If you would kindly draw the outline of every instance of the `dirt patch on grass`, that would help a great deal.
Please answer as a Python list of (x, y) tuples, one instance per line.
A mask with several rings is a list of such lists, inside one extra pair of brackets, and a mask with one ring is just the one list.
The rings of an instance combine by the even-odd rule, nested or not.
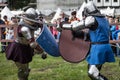
[(101, 73), (106, 76), (109, 80), (120, 80), (120, 66), (116, 66), (106, 65), (102, 67)]

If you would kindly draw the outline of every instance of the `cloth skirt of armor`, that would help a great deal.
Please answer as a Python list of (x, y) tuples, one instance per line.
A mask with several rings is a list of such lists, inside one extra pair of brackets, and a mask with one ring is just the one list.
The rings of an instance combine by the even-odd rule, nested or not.
[(8, 60), (12, 60), (16, 62), (19, 62), (23, 64), (27, 63), (32, 61), (32, 58), (34, 54), (34, 49), (33, 49), (28, 45), (24, 45), (19, 43), (13, 42), (11, 43), (10, 43), (6, 49), (5, 54), (6, 52), (6, 56)]
[[(100, 44), (96, 44), (96, 45), (91, 45), (91, 48), (88, 57), (87, 57), (87, 60), (89, 64), (94, 65), (95, 64), (96, 65), (96, 64), (104, 64), (105, 62), (115, 62), (114, 55), (112, 49), (111, 49), (110, 44), (101, 44), (101, 45)], [(98, 46), (99, 45), (99, 46)]]

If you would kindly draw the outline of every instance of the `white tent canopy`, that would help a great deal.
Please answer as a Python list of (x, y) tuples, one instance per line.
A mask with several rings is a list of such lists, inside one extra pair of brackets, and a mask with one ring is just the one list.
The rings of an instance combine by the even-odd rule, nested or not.
[(19, 15), (24, 13), (24, 11), (19, 10), (17, 11), (12, 11), (10, 12), (14, 15)]
[(46, 16), (47, 16), (54, 12), (53, 10), (40, 10), (40, 12)]
[(76, 17), (80, 19), (81, 21), (82, 17), (82, 13), (86, 4), (86, 2), (83, 2), (83, 3), (80, 8), (77, 12)]
[(6, 15), (8, 18), (8, 20), (11, 20), (11, 16), (12, 17), (15, 15), (11, 13), (10, 9), (6, 6), (5, 6), (1, 12), (1, 18), (4, 19), (2, 18)]
[(101, 13), (105, 15), (112, 16), (116, 15), (115, 14), (115, 8), (106, 7), (108, 8), (106, 9), (104, 9), (100, 10)]
[(53, 23), (55, 19), (56, 20), (59, 18), (62, 11), (60, 8), (58, 8), (52, 20), (51, 19), (51, 23)]
[(69, 16), (71, 16), (71, 11), (64, 11), (65, 14)]

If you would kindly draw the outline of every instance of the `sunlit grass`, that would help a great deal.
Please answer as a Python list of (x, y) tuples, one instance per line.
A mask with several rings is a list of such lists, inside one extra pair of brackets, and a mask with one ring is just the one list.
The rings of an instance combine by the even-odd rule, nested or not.
[[(44, 60), (42, 59), (41, 59), (40, 55), (36, 55), (33, 57), (33, 61), (30, 64), (31, 71), (29, 76), (29, 80), (90, 80), (87, 75), (87, 62), (85, 61), (78, 63), (70, 63), (65, 61), (60, 57), (56, 57), (48, 56), (48, 58)], [(17, 69), (14, 63), (14, 62), (6, 60), (5, 55), (5, 54), (0, 53), (0, 80), (17, 80)], [(108, 63), (104, 64), (104, 65), (101, 72), (102, 73), (110, 79), (108, 80), (120, 80), (120, 76), (119, 78), (120, 73), (119, 58), (116, 58), (116, 62), (114, 63)]]

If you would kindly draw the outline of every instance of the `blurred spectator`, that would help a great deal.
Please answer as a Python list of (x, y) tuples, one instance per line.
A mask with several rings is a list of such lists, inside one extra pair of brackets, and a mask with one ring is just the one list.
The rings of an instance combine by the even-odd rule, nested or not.
[[(69, 18), (65, 17), (65, 16), (64, 12), (61, 12), (60, 16), (57, 20), (57, 24), (61, 23), (65, 23), (69, 21)], [(59, 29), (56, 29), (59, 30), (57, 37), (58, 43), (59, 41), (60, 35), (61, 33)], [(58, 27), (59, 28), (59, 24)]]
[[(112, 37), (113, 40), (120, 40), (120, 30), (117, 30), (113, 32)], [(116, 43), (117, 48), (116, 49), (116, 56), (119, 56), (120, 58), (120, 43)]]
[(119, 17), (117, 17), (116, 19), (115, 17), (116, 29), (117, 30), (119, 30), (119, 25), (116, 24), (119, 23)]
[[(2, 27), (1, 30), (1, 39), (5, 39), (5, 27)], [(5, 52), (5, 47), (6, 43), (5, 42), (1, 42), (1, 53)], [(4, 25), (5, 23), (1, 18), (1, 14), (0, 16), (0, 25)]]
[[(117, 56), (120, 57), (120, 43), (116, 43), (117, 47)], [(118, 34), (117, 38), (118, 36), (118, 40), (120, 40), (120, 30), (119, 30)]]
[(76, 17), (76, 11), (72, 11), (74, 12), (71, 12), (71, 15), (69, 19), (69, 22), (78, 21), (80, 20)]
[(52, 34), (53, 34), (53, 26), (49, 26), (49, 28)]
[(9, 39), (10, 40), (14, 38), (14, 25), (18, 23), (18, 21), (17, 17), (12, 17), (10, 23), (9, 21), (9, 25), (12, 27), (8, 28), (8, 29), (6, 33), (6, 39)]
[[(4, 19), (5, 25), (7, 25), (8, 26), (9, 24), (8, 18), (5, 14), (5, 16), (3, 16), (3, 21)], [(6, 29), (5, 27), (5, 34), (7, 34), (9, 29), (8, 27)]]
[[(115, 23), (114, 18), (111, 16), (109, 16), (108, 20), (110, 24), (110, 40), (113, 40), (113, 37), (112, 36), (116, 30), (116, 25), (114, 24), (113, 26), (113, 23)], [(115, 55), (116, 57), (117, 55), (116, 47), (112, 46), (112, 49)], [(113, 43), (111, 44), (115, 45), (117, 44)]]
[(6, 25), (9, 25), (8, 17), (6, 16), (7, 15), (3, 16), (4, 21)]
[(49, 27), (49, 28), (51, 32), (57, 41), (57, 39), (58, 32), (56, 28), (57, 27), (52, 26)]
[(59, 18), (61, 22), (66, 22), (67, 21), (68, 23), (69, 18), (65, 17), (65, 16), (64, 12), (61, 12), (60, 17), (61, 18)]
[[(119, 21), (119, 17), (117, 17), (116, 19), (115, 17), (114, 24), (115, 22), (115, 27), (112, 29), (114, 30), (112, 34), (112, 39), (115, 40), (120, 40), (120, 26), (118, 25)], [(117, 53), (115, 55), (120, 57), (120, 43), (116, 43), (116, 47), (117, 45), (116, 49), (115, 47), (116, 51), (113, 51)]]
[(40, 15), (39, 13), (38, 19), (43, 22), (46, 23), (47, 23), (47, 22), (41, 13)]

